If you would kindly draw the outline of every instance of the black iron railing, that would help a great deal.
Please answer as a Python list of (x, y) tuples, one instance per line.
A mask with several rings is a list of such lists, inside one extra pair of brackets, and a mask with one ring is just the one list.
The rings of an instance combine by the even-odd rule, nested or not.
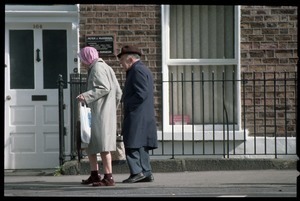
[[(190, 76), (181, 74), (175, 81), (170, 73), (170, 80), (162, 82), (165, 91), (160, 94), (168, 93), (168, 106), (168, 110), (161, 108), (156, 109), (161, 120), (158, 124), (160, 128), (158, 132), (159, 138), (159, 148), (150, 153), (155, 156), (183, 156), (218, 155), (222, 157), (229, 157), (235, 155), (273, 155), (276, 159), (278, 155), (296, 155), (296, 142), (297, 80), (297, 72), (260, 72), (242, 73), (239, 80), (233, 71), (230, 79), (223, 74), (216, 79), (213, 72), (208, 76), (202, 71), (197, 80), (192, 72)], [(71, 115), (70, 130), (71, 159), (81, 156), (78, 149), (79, 143), (77, 124), (79, 117), (76, 96), (85, 90), (86, 74), (70, 74), (70, 111)], [(168, 111), (169, 122), (163, 122), (164, 111)], [(122, 115), (121, 109), (118, 113), (118, 125)], [(124, 80), (119, 80), (122, 87)], [(60, 91), (59, 96), (63, 96)], [(62, 124), (63, 120), (59, 119)]]

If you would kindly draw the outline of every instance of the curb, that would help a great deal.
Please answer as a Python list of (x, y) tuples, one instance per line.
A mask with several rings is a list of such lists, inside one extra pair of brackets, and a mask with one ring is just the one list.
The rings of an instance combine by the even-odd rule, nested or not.
[[(183, 159), (151, 159), (152, 171), (161, 173), (170, 172), (199, 171), (212, 171), (237, 170), (261, 170), (266, 169), (289, 170), (297, 170), (297, 160), (291, 159), (218, 159), (192, 159), (187, 158)], [(62, 169), (62, 175), (89, 175), (90, 173), (89, 163), (88, 159), (82, 159), (80, 163), (76, 160), (68, 161), (63, 164)], [(113, 161), (113, 174), (129, 174), (129, 169), (126, 161)], [(101, 161), (98, 162), (100, 170), (102, 172), (102, 165)]]

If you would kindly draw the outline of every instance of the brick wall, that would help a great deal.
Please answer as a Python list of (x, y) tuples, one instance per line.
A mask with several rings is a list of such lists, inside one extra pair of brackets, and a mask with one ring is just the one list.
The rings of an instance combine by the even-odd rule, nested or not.
[[(246, 110), (241, 114), (246, 120), (246, 128), (250, 130), (250, 135), (260, 135), (265, 132), (264, 129), (265, 127), (268, 136), (273, 136), (275, 131), (280, 137), (290, 133), (295, 133), (296, 127), (296, 115), (295, 111), (296, 105), (296, 84), (293, 80), (296, 76), (298, 56), (297, 43), (297, 7), (285, 6), (241, 6), (241, 71), (247, 79), (268, 79), (273, 81), (266, 81), (265, 89), (263, 87), (264, 81), (256, 81), (254, 90), (253, 81), (247, 82), (245, 89), (245, 101), (242, 96), (242, 104), (244, 101)], [(275, 102), (275, 107), (264, 107), (268, 103), (274, 105)], [(261, 94), (266, 89), (266, 98)], [(290, 81), (283, 82), (284, 78), (292, 80)], [(287, 96), (287, 100), (283, 98), (285, 92)], [(274, 77), (277, 81), (274, 88)]]
[(271, 6), (241, 6), (241, 72), (266, 71), (271, 72), (275, 71), (284, 72), (282, 71), (294, 72), (296, 71), (297, 57), (297, 7), (293, 7), (285, 6), (281, 7)]
[[(162, 81), (161, 72), (161, 18), (160, 5), (120, 4), (80, 4), (80, 46), (81, 48), (85, 46), (85, 35), (114, 35), (116, 40), (115, 45), (115, 55), (100, 55), (115, 71), (120, 84), (125, 80), (125, 73), (119, 64), (119, 62), (116, 56), (119, 53), (122, 46), (128, 44), (134, 45), (140, 48), (143, 54), (141, 60), (149, 67), (153, 74), (155, 83), (155, 105), (157, 120), (157, 122), (161, 122), (160, 112), (161, 110), (161, 79)], [(118, 122), (120, 122), (120, 115), (118, 115)], [(160, 123), (157, 124), (160, 128)]]

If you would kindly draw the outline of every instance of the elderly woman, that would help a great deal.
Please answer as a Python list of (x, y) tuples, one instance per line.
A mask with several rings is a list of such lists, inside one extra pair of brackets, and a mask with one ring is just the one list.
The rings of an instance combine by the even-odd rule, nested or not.
[[(89, 178), (85, 180), (82, 180), (82, 184), (91, 184), (94, 186), (114, 186), (115, 184), (112, 174), (112, 160), (110, 151), (116, 151), (116, 112), (122, 96), (122, 91), (112, 68), (108, 65), (100, 58), (96, 49), (92, 47), (84, 47), (78, 54), (82, 64), (88, 71), (87, 87), (87, 91), (77, 96), (77, 99), (81, 102), (87, 104), (91, 109), (91, 137), (89, 145), (85, 150), (88, 156), (90, 166), (91, 174)], [(104, 177), (101, 181), (101, 173), (100, 175), (97, 159), (97, 153), (100, 153), (102, 161), (104, 174)]]

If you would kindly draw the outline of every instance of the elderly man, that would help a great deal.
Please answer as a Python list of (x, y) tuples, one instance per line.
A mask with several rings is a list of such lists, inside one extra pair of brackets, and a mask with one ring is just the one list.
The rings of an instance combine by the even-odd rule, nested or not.
[(133, 46), (123, 46), (121, 52), (116, 56), (119, 58), (120, 64), (126, 72), (126, 81), (124, 86), (122, 99), (124, 107), (124, 119), (122, 127), (122, 132), (125, 148), (126, 160), (130, 170), (130, 177), (126, 179), (122, 183), (148, 182), (152, 182), (154, 179), (152, 172), (150, 161), (149, 150), (157, 149), (157, 131), (154, 106), (154, 87), (152, 74), (150, 70), (140, 61), (141, 53), (139, 49)]

